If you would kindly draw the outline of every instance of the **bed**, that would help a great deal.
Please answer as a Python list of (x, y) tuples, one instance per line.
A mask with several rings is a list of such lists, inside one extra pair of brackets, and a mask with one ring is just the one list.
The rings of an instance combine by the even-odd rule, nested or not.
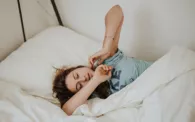
[(195, 52), (189, 49), (182, 47), (174, 47), (159, 59), (138, 78), (134, 82), (123, 89), (104, 100), (97, 98), (88, 101), (88, 103), (81, 106), (74, 112), (72, 116), (68, 116), (60, 109), (58, 100), (53, 97), (52, 90), (52, 82), (56, 68), (66, 65), (75, 65), (80, 64), (87, 65), (87, 58), (101, 47), (101, 43), (92, 39), (88, 38), (65, 27), (58, 26), (56, 27), (50, 27), (27, 41), (0, 63), (0, 121), (5, 122), (41, 122), (45, 121), (50, 122), (106, 122), (110, 121), (115, 122), (177, 122), (195, 122), (195, 108)]

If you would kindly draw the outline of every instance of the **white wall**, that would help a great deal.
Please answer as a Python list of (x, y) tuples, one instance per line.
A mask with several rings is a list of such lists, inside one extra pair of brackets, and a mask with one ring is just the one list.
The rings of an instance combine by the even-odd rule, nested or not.
[(104, 35), (104, 17), (109, 8), (114, 4), (118, 4), (122, 6), (125, 16), (124, 24), (123, 26), (120, 43), (119, 47), (128, 55), (143, 59), (150, 60), (155, 60), (164, 54), (174, 45), (180, 45), (189, 47), (195, 50), (195, 0), (98, 0), (94, 1), (90, 0), (84, 0), (80, 1), (76, 0), (59, 0), (57, 1), (64, 24), (68, 27), (76, 31), (97, 40), (102, 40)]
[[(0, 3), (0, 61), (2, 60), (13, 51), (16, 49), (24, 42), (22, 32), (20, 20), (18, 10), (17, 0), (1, 0)], [(23, 17), (24, 25), (27, 39), (32, 37), (36, 34), (45, 29), (51, 26), (55, 26), (59, 24), (58, 23), (54, 12), (51, 4), (50, 0), (20, 0)]]
[(20, 0), (21, 2), (22, 9), (24, 22), (25, 30), (27, 38), (31, 38), (32, 37), (36, 34), (47, 28), (51, 26), (55, 26), (58, 25), (57, 19), (56, 17), (53, 9), (50, 0)]
[(0, 3), (0, 61), (6, 57), (7, 55), (18, 47), (23, 43), (22, 29), (21, 28), (19, 15), (18, 10), (17, 1), (15, 0), (1, 0)]

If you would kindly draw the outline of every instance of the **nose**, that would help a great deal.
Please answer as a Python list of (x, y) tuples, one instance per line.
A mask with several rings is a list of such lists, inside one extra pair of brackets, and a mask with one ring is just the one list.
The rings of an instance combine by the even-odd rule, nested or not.
[(89, 78), (88, 74), (82, 77), (84, 78), (81, 79), (81, 83), (83, 86), (86, 85), (90, 78)]
[(87, 81), (87, 77), (85, 76), (83, 76), (83, 77), (79, 79), (79, 81), (86, 82)]
[(84, 81), (89, 81), (90, 79), (90, 77), (88, 73), (84, 76), (83, 80), (84, 78)]

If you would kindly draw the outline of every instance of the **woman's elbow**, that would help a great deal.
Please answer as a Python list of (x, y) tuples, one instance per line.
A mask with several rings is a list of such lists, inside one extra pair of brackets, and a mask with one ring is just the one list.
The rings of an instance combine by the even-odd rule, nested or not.
[(74, 111), (70, 109), (72, 108), (66, 104), (64, 104), (62, 108), (63, 111), (69, 116), (71, 116)]
[(120, 13), (120, 14), (124, 14), (123, 13), (122, 9), (120, 5), (116, 5), (112, 7), (113, 11), (116, 11)]

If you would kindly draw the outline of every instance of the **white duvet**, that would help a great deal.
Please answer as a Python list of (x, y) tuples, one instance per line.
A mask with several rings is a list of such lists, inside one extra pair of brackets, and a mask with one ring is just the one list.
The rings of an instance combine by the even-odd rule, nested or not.
[(195, 122), (195, 53), (189, 50), (181, 48), (174, 48), (167, 54), (157, 61), (149, 68), (135, 81), (117, 93), (112, 95), (108, 99), (104, 100), (97, 99), (91, 100), (86, 104), (81, 106), (74, 112), (74, 116), (66, 116), (62, 110), (58, 107), (47, 101), (40, 98), (36, 98), (29, 95), (24, 92), (18, 87), (12, 84), (2, 81), (0, 81), (0, 121), (3, 122), (71, 122), (111, 122), (109, 121), (116, 122), (185, 122)]

